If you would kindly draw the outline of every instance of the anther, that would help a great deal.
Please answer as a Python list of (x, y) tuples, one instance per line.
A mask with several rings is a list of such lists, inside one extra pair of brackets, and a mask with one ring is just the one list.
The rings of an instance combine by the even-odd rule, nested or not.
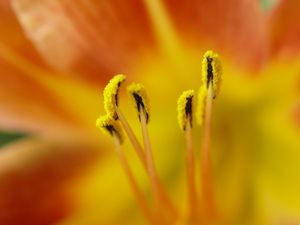
[(182, 93), (178, 100), (177, 106), (178, 118), (178, 122), (181, 129), (184, 130), (186, 129), (187, 122), (189, 122), (192, 127), (192, 120), (193, 108), (193, 104), (194, 90), (187, 90)]
[(122, 142), (123, 144), (124, 138), (123, 132), (122, 130), (119, 123), (107, 115), (103, 116), (100, 116), (96, 121), (96, 127), (97, 127), (104, 133), (113, 137), (119, 138), (118, 139), (121, 144)]
[[(139, 84), (134, 83), (129, 86), (128, 86), (127, 90), (132, 99), (135, 103), (138, 114), (139, 120), (141, 120), (141, 113), (144, 113), (145, 113), (146, 117), (146, 123), (150, 122), (149, 121), (150, 113), (150, 108), (149, 99), (145, 89), (143, 85), (138, 83)], [(143, 109), (143, 112), (142, 111)]]
[(202, 62), (202, 84), (199, 91), (198, 98), (198, 104), (196, 116), (199, 124), (202, 125), (204, 120), (205, 114), (205, 108), (208, 94), (209, 86), (212, 85), (212, 97), (214, 100), (217, 96), (220, 90), (221, 81), (222, 69), (221, 62), (217, 53), (212, 52), (214, 51), (209, 50), (204, 54)]
[(118, 96), (119, 90), (121, 85), (125, 80), (126, 79), (124, 75), (120, 74), (113, 77), (106, 86), (103, 93), (104, 97), (104, 107), (106, 112), (109, 117), (114, 119), (116, 120), (119, 118), (118, 117), (116, 110), (116, 106), (117, 108), (119, 103)]
[(207, 90), (208, 90), (209, 84), (212, 83), (213, 85), (214, 99), (218, 94), (220, 89), (222, 72), (222, 68), (220, 60), (218, 54), (213, 52), (214, 51), (209, 50), (204, 54), (202, 62), (202, 78), (203, 86), (205, 83), (206, 89)]

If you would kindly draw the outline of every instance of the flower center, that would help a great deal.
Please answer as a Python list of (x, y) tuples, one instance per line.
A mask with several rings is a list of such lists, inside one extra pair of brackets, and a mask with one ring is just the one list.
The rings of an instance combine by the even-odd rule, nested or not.
[[(114, 77), (104, 89), (104, 105), (107, 115), (98, 118), (96, 125), (103, 131), (113, 137), (115, 145), (116, 151), (137, 201), (145, 216), (151, 224), (176, 224), (184, 218), (188, 223), (195, 224), (200, 224), (204, 222), (215, 222), (218, 217), (217, 208), (214, 201), (213, 185), (213, 181), (210, 156), (211, 152), (211, 125), (212, 103), (220, 88), (220, 84), (221, 68), (218, 55), (208, 50), (203, 56), (202, 67), (202, 83), (198, 98), (198, 122), (203, 128), (203, 133), (201, 153), (201, 177), (202, 191), (200, 194), (196, 188), (195, 171), (195, 161), (192, 138), (192, 130), (194, 99), (195, 90), (189, 90), (182, 93), (178, 100), (178, 119), (179, 125), (186, 137), (186, 160), (188, 200), (189, 210), (186, 216), (181, 214), (169, 198), (167, 193), (161, 182), (156, 170), (153, 158), (149, 135), (147, 126), (149, 122), (150, 114), (150, 106), (148, 97), (144, 86), (140, 84), (131, 84), (127, 89), (136, 108), (141, 127), (141, 131), (143, 138), (143, 146), (141, 145), (126, 118), (121, 111), (118, 105), (118, 93), (122, 83), (126, 80), (124, 75), (118, 75)], [(150, 207), (137, 183), (130, 168), (122, 148), (124, 137), (121, 127), (123, 128), (142, 164), (148, 176), (150, 181), (153, 200), (153, 207)]]

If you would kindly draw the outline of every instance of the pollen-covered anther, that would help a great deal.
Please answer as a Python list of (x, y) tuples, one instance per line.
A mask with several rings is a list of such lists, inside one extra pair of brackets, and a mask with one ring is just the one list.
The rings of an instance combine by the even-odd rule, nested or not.
[(117, 112), (116, 111), (116, 107), (118, 107), (119, 100), (118, 95), (121, 84), (125, 81), (126, 77), (124, 75), (120, 74), (113, 77), (106, 86), (103, 93), (104, 97), (104, 107), (106, 112), (109, 117), (114, 119), (117, 120), (118, 118)]
[(213, 86), (214, 99), (217, 96), (220, 90), (221, 81), (222, 75), (222, 66), (218, 54), (210, 50), (206, 52), (205, 51), (202, 62), (202, 85), (206, 85), (207, 90), (211, 82)]
[(180, 127), (183, 131), (186, 130), (187, 123), (190, 123), (190, 126), (192, 126), (193, 112), (193, 98), (195, 93), (194, 90), (187, 90), (182, 93), (178, 100), (177, 106), (178, 116), (178, 122)]
[(150, 114), (150, 108), (149, 99), (144, 86), (142, 84), (138, 83), (134, 83), (129, 86), (128, 86), (127, 90), (131, 98), (134, 102), (135, 103), (139, 118), (140, 120), (141, 118), (141, 113), (145, 113), (146, 121), (147, 124), (149, 122)]
[(118, 121), (115, 120), (110, 117), (109, 115), (104, 115), (106, 116), (100, 116), (96, 121), (96, 127), (97, 127), (105, 134), (114, 137), (118, 138), (119, 142), (122, 143), (123, 143), (124, 139), (123, 131)]

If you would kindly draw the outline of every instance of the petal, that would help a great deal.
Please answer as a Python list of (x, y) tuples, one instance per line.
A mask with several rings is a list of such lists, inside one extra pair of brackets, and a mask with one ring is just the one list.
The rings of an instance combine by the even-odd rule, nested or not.
[(0, 224), (13, 225), (42, 225), (54, 224), (71, 214), (76, 207), (74, 203), (75, 196), (72, 193), (76, 185), (74, 178), (78, 178), (84, 176), (88, 168), (99, 159), (99, 152), (89, 146), (74, 144), (54, 144), (43, 140), (39, 141), (35, 140), (26, 140), (6, 147), (1, 151), (0, 158), (1, 163), (0, 170), (0, 192), (1, 196), (0, 203)]
[[(2, 129), (30, 132), (53, 133), (57, 132), (59, 117), (69, 121), (70, 116), (54, 101), (53, 96), (50, 96), (49, 91), (43, 90), (37, 83), (37, 82), (25, 76), (23, 72), (18, 69), (17, 66), (11, 64), (4, 59), (5, 57), (3, 51), (7, 48), (33, 63), (43, 67), (42, 61), (32, 45), (23, 34), (23, 32), (10, 6), (9, 1), (1, 1), (0, 6), (0, 13), (1, 17), (0, 24), (1, 43), (0, 50), (0, 66), (1, 76), (0, 89), (0, 109), (0, 124)], [(56, 131), (53, 130), (54, 127)]]
[(247, 0), (239, 1), (241, 0), (189, 0), (185, 1), (165, 0), (170, 9), (170, 12), (175, 22), (188, 42), (201, 44), (205, 46), (223, 52), (232, 57), (239, 63), (256, 67), (260, 65), (265, 61), (267, 52), (266, 43), (266, 33), (265, 26), (266, 24), (264, 16), (261, 10), (259, 1)]
[[(0, 102), (0, 125), (2, 129), (38, 133), (42, 135), (51, 133), (54, 134), (59, 130), (63, 130), (63, 124), (74, 123), (74, 116), (70, 115), (58, 102), (50, 91), (43, 87), (36, 81), (26, 75), (19, 67), (18, 62), (14, 64), (7, 60), (8, 54), (7, 49), (20, 57), (25, 59), (32, 64), (38, 65), (42, 69), (46, 69), (41, 59), (29, 40), (25, 37), (17, 19), (10, 6), (10, 1), (1, 1), (0, 6), (0, 14), (2, 19), (0, 21), (0, 64)], [(17, 61), (17, 57), (13, 55), (10, 57), (13, 61)], [(41, 72), (38, 76), (42, 77)]]
[(272, 54), (275, 56), (285, 57), (289, 57), (294, 56), (300, 53), (300, 24), (299, 20), (300, 6), (300, 2), (297, 0), (281, 0), (271, 13), (270, 16), (270, 23), (269, 21), (270, 30), (271, 46)]
[(297, 126), (300, 131), (300, 99), (295, 106), (293, 110), (292, 115), (296, 125), (297, 125)]
[[(38, 135), (45, 135), (60, 138), (75, 135), (80, 135), (91, 139), (90, 134), (94, 135), (96, 130), (94, 124), (100, 110), (99, 97), (98, 89), (65, 76), (61, 76), (31, 63), (32, 62), (14, 52), (6, 46), (0, 43), (0, 103), (0, 126), (2, 129), (28, 132)], [(89, 110), (82, 110), (83, 108)]]
[(63, 128), (63, 125), (67, 126), (67, 124), (75, 123), (74, 117), (64, 109), (49, 91), (34, 80), (29, 77), (26, 77), (21, 71), (9, 64), (0, 57), (1, 82), (0, 83), (0, 125), (2, 129), (22, 131), (33, 133), (39, 133), (39, 135), (54, 133)]
[(76, 5), (72, 0), (55, 1), (49, 0), (21, 0), (14, 0), (14, 9), (28, 36), (33, 42), (39, 51), (49, 63), (58, 69), (65, 70), (92, 76), (97, 77), (119, 72), (121, 68), (123, 72), (128, 65), (128, 61), (132, 61), (146, 46), (151, 44), (152, 38), (148, 21), (146, 17), (146, 13), (141, 2), (137, 0), (124, 1), (120, 0), (110, 1), (84, 0), (76, 1)]
[[(44, 0), (40, 1), (34, 0), (13, 0), (14, 8), (20, 21), (28, 36), (33, 42), (39, 51), (49, 63), (59, 69), (88, 75), (94, 78), (101, 76), (107, 76), (115, 73), (131, 71), (131, 68), (136, 66), (149, 50), (155, 53), (155, 33), (156, 25), (166, 29), (165, 24), (174, 24), (175, 30), (180, 38), (183, 38), (185, 43), (191, 44), (194, 49), (213, 48), (224, 51), (239, 63), (256, 67), (263, 63), (266, 56), (266, 46), (265, 23), (263, 15), (259, 7), (258, 1), (248, 0), (244, 1), (232, 0), (227, 1), (217, 0), (194, 0), (182, 1), (166, 0), (162, 2), (166, 13), (166, 18), (161, 15), (161, 2), (157, 1), (152, 2), (146, 1), (131, 0), (126, 2), (119, 0), (101, 2), (94, 0), (72, 2), (71, 0), (56, 1)], [(149, 9), (152, 4), (153, 10)]]
[(0, 4), (0, 14), (1, 18), (0, 23), (0, 33), (1, 37), (0, 38), (1, 42), (20, 54), (25, 57), (29, 59), (33, 62), (38, 64), (43, 65), (43, 63), (41, 59), (31, 42), (26, 38), (18, 21), (10, 5), (10, 1), (1, 1)]

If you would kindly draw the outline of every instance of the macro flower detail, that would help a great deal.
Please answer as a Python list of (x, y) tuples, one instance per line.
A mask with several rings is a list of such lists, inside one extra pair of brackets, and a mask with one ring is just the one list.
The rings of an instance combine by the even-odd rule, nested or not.
[(150, 122), (149, 121), (150, 115), (150, 105), (149, 101), (148, 96), (144, 87), (142, 84), (136, 84), (134, 83), (129, 86), (128, 86), (127, 90), (133, 101), (136, 105), (136, 108), (138, 112), (138, 116), (141, 121), (141, 112), (143, 109), (146, 115), (146, 123)]
[(210, 83), (212, 83), (213, 93), (214, 98), (217, 96), (220, 90), (222, 71), (222, 67), (218, 54), (210, 50), (205, 53), (203, 57), (202, 64), (202, 80), (203, 84), (201, 85), (206, 85), (206, 90), (210, 89), (209, 88)]
[(192, 127), (193, 113), (193, 104), (194, 90), (187, 90), (182, 93), (178, 100), (177, 106), (178, 116), (178, 122), (180, 127), (183, 131), (186, 130), (186, 127), (189, 122), (190, 127), (191, 125)]
[(218, 54), (217, 54), (210, 50), (205, 53), (203, 57), (202, 64), (202, 84), (199, 91), (198, 98), (197, 118), (198, 124), (202, 125), (205, 114), (205, 107), (207, 100), (207, 98), (211, 98), (215, 99), (219, 93), (221, 84), (222, 68), (221, 62), (220, 62)]
[(123, 143), (124, 139), (123, 133), (121, 128), (118, 122), (111, 118), (107, 115), (100, 117), (96, 120), (96, 126), (102, 131), (106, 134), (107, 134), (118, 139), (121, 144)]
[(107, 115), (116, 120), (118, 117), (117, 113), (115, 110), (115, 109), (118, 105), (119, 101), (118, 97), (118, 93), (121, 85), (125, 80), (125, 76), (120, 74), (121, 75), (116, 75), (109, 83), (104, 90), (103, 94), (104, 96), (104, 107), (106, 111)]
[[(133, 225), (160, 224), (185, 225), (189, 224), (224, 225), (300, 225), (300, 182), (299, 165), (300, 127), (299, 86), (300, 64), (300, 0), (189, 0), (185, 1), (167, 0), (77, 0), (2, 0), (0, 4), (0, 193), (0, 225)], [(182, 98), (183, 90), (195, 90), (192, 98)], [(133, 94), (126, 92), (127, 83), (137, 82), (133, 89)], [(106, 92), (98, 94), (113, 79)]]
[[(148, 175), (152, 187), (155, 209), (149, 207), (145, 198), (141, 192), (125, 157), (123, 150), (120, 145), (123, 141), (118, 122), (110, 119), (108, 115), (98, 118), (96, 122), (97, 126), (115, 138), (115, 147), (130, 184), (143, 213), (151, 224), (176, 224), (180, 221), (185, 220), (194, 224), (200, 224), (205, 221), (208, 222), (216, 221), (216, 207), (214, 202), (213, 183), (213, 176), (211, 172), (210, 155), (211, 149), (210, 145), (212, 102), (215, 96), (214, 92), (218, 92), (222, 73), (218, 56), (211, 51), (207, 51), (203, 56), (202, 71), (202, 85), (206, 90), (205, 110), (204, 119), (204, 129), (203, 144), (201, 156), (202, 188), (202, 198), (203, 202), (199, 202), (195, 179), (195, 163), (192, 140), (193, 101), (194, 95), (194, 90), (188, 90), (183, 92), (177, 102), (178, 120), (180, 127), (186, 134), (186, 157), (187, 179), (189, 202), (189, 211), (187, 216), (178, 211), (168, 197), (164, 188), (160, 182), (155, 167), (147, 126), (149, 119), (149, 100), (143, 85), (134, 83), (129, 86), (127, 90), (132, 100), (135, 104), (142, 130), (143, 140), (144, 145), (142, 148), (125, 117), (118, 109), (117, 101), (113, 102), (113, 107), (125, 130), (133, 147), (140, 158)], [(117, 75), (110, 80), (104, 90), (104, 97), (111, 99), (119, 99), (118, 91), (109, 91), (120, 87), (120, 75)], [(200, 204), (204, 209), (203, 213), (198, 212)], [(122, 81), (126, 79), (123, 75)], [(204, 218), (199, 217), (200, 213)]]

